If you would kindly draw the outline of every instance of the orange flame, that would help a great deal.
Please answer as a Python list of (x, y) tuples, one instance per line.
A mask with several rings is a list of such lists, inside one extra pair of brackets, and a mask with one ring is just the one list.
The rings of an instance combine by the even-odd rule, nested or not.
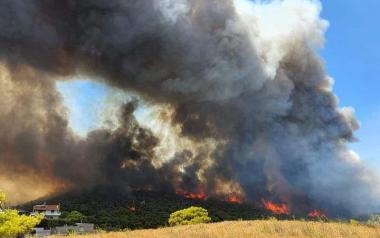
[(285, 204), (276, 204), (266, 200), (262, 199), (262, 202), (265, 208), (270, 211), (274, 214), (281, 215), (289, 215), (290, 213), (290, 211), (287, 205)]
[(316, 210), (312, 210), (314, 211), (310, 211), (308, 214), (309, 217), (312, 218), (318, 218), (325, 219), (327, 218), (326, 214), (323, 213), (323, 212)]
[(240, 204), (242, 203), (242, 199), (235, 195), (233, 195), (229, 197), (226, 199), (227, 202)]
[(135, 211), (137, 210), (135, 206), (132, 206), (128, 207), (129, 211), (133, 212), (137, 212)]
[(191, 192), (181, 189), (177, 189), (176, 192), (177, 194), (182, 196), (186, 198), (192, 199), (205, 200), (207, 199), (207, 195), (205, 194), (203, 190), (202, 190), (197, 193)]

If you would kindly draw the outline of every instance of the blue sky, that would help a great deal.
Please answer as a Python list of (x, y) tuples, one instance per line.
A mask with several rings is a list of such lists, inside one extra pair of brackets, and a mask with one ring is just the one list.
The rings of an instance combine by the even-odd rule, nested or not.
[(102, 84), (94, 82), (88, 80), (80, 79), (82, 80), (66, 81), (57, 83), (57, 87), (63, 96), (65, 105), (69, 110), (69, 124), (75, 131), (77, 133), (81, 135), (86, 135), (86, 133), (97, 126), (97, 120), (99, 116), (100, 110), (108, 92), (110, 90)]
[(334, 91), (340, 99), (341, 106), (351, 106), (355, 108), (357, 117), (361, 125), (361, 129), (356, 133), (360, 141), (351, 146), (354, 150), (358, 152), (362, 159), (369, 163), (380, 164), (380, 83), (379, 79), (380, 71), (380, 0), (322, 0), (323, 8), (322, 17), (330, 21), (330, 27), (326, 36), (327, 41), (325, 48), (322, 52), (322, 55), (325, 60), (328, 73), (335, 79)]
[[(355, 108), (357, 117), (361, 125), (361, 129), (357, 132), (358, 142), (351, 145), (354, 150), (358, 152), (362, 159), (366, 162), (380, 167), (380, 82), (378, 78), (380, 71), (380, 0), (322, 0), (323, 8), (322, 16), (330, 22), (330, 27), (326, 36), (326, 45), (321, 54), (325, 61), (328, 73), (335, 79), (334, 91), (340, 99), (341, 106), (351, 106)], [(111, 91), (101, 84), (87, 81), (71, 81), (63, 83), (58, 83), (58, 87), (64, 96), (65, 103), (70, 109), (70, 124), (80, 135), (85, 135), (88, 130), (95, 128), (103, 101)]]

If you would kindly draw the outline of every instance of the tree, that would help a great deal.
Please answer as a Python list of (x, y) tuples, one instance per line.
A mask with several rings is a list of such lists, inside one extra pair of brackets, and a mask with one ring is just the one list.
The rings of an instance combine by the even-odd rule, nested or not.
[(378, 214), (374, 215), (372, 215), (367, 222), (367, 224), (371, 226), (375, 226), (379, 227), (380, 225), (380, 215)]
[(0, 192), (0, 210), (5, 208), (5, 204), (6, 198), (5, 194), (2, 192)]
[(0, 237), (5, 238), (12, 238), (16, 237), (21, 236), (27, 233), (34, 227), (43, 219), (43, 215), (34, 216), (34, 217), (23, 215), (19, 215), (18, 211), (10, 209), (4, 209), (5, 205), (6, 198), (4, 194), (0, 192), (0, 205), (3, 209), (0, 213)]
[(75, 223), (76, 222), (82, 222), (82, 220), (86, 217), (83, 214), (77, 211), (72, 211), (66, 215), (65, 219), (69, 220), (70, 221)]
[(189, 208), (177, 211), (171, 214), (169, 218), (168, 222), (170, 226), (185, 225), (196, 224), (207, 223), (211, 221), (211, 219), (208, 215), (208, 211), (206, 209), (199, 207), (189, 207)]

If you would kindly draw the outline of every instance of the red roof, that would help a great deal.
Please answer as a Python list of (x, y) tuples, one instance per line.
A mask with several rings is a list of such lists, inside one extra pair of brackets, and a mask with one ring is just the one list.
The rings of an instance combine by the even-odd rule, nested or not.
[(58, 211), (60, 210), (60, 206), (58, 205), (35, 205), (33, 208), (34, 211), (50, 211), (55, 210), (53, 211)]

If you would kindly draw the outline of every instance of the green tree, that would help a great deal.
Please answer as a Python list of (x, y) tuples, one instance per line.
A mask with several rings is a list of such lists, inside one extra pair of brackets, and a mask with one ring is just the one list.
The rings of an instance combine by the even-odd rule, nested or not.
[(83, 214), (77, 211), (72, 211), (68, 213), (67, 213), (65, 217), (64, 218), (69, 221), (72, 222), (80, 222), (86, 217)]
[(171, 214), (169, 218), (168, 222), (170, 226), (185, 225), (196, 224), (207, 223), (211, 221), (211, 219), (208, 215), (208, 211), (206, 209), (199, 207), (189, 207), (189, 208), (177, 211)]
[(367, 222), (368, 225), (373, 226), (380, 226), (380, 215), (378, 214), (374, 215), (372, 215)]
[(68, 212), (62, 213), (62, 214), (60, 218), (64, 219), (72, 223), (80, 222), (87, 217), (85, 216), (81, 213), (77, 211), (70, 211), (72, 212)]
[(34, 227), (43, 219), (43, 215), (34, 216), (34, 217), (23, 215), (19, 215), (18, 210), (6, 209), (5, 210), (4, 206), (6, 199), (4, 193), (0, 193), (0, 205), (2, 209), (0, 213), (0, 237), (5, 238), (12, 238), (16, 237), (21, 236), (27, 233)]

